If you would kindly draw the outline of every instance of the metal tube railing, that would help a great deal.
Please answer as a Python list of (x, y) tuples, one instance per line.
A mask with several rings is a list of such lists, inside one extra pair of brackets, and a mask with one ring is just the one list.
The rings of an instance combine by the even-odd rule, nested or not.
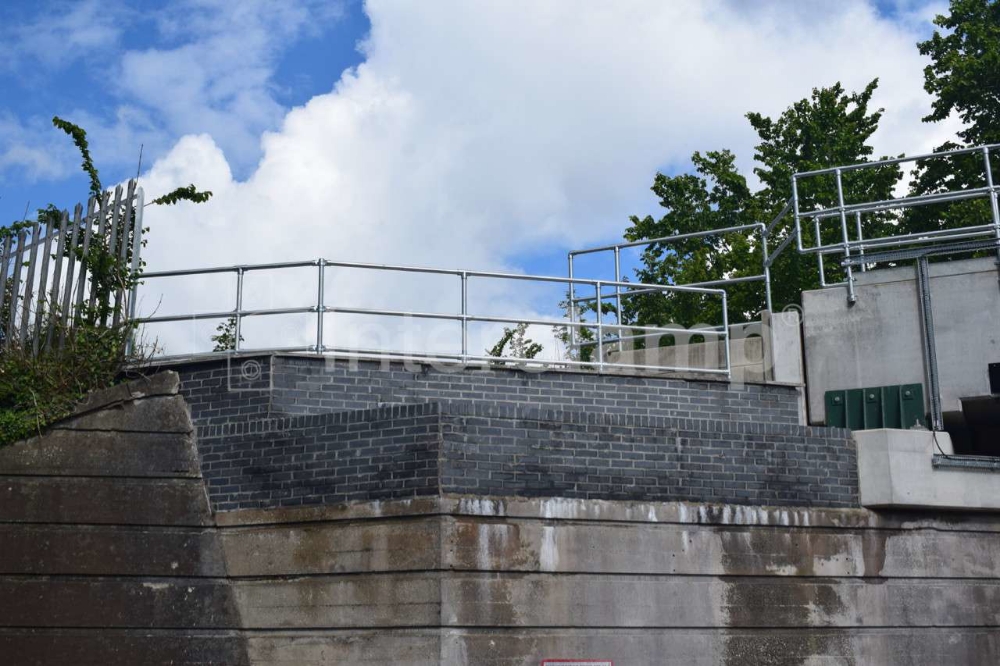
[[(149, 272), (142, 276), (144, 281), (175, 277), (229, 273), (237, 275), (236, 308), (227, 310), (149, 316), (136, 318), (136, 322), (148, 324), (233, 318), (236, 323), (236, 351), (247, 353), (252, 351), (239, 343), (243, 320), (249, 317), (314, 313), (316, 317), (315, 345), (282, 348), (286, 350), (341, 354), (342, 348), (328, 348), (324, 342), (324, 314), (331, 313), (364, 316), (396, 317), (459, 322), (462, 330), (461, 353), (441, 355), (431, 352), (410, 355), (413, 359), (452, 358), (459, 362), (496, 361), (495, 357), (469, 354), (469, 323), (525, 324), (543, 326), (564, 326), (575, 335), (579, 329), (596, 329), (597, 359), (590, 361), (563, 359), (555, 361), (539, 361), (513, 358), (505, 360), (562, 366), (594, 367), (603, 372), (610, 368), (657, 370), (683, 370), (700, 373), (729, 375), (728, 369), (700, 367), (673, 368), (608, 360), (605, 356), (605, 334), (609, 330), (601, 307), (597, 307), (597, 321), (592, 322), (477, 314), (470, 312), (468, 285), (470, 278), (526, 281), (569, 284), (571, 289), (581, 285), (593, 288), (597, 302), (612, 298), (617, 300), (636, 291), (647, 293), (691, 293), (721, 297), (725, 309), (726, 295), (724, 290), (706, 287), (665, 285), (517, 274), (483, 271), (455, 270), (409, 266), (327, 261), (323, 258), (314, 261), (282, 262), (253, 265), (218, 266), (201, 269), (184, 269)], [(366, 269), (370, 270), (459, 276), (461, 283), (461, 305), (459, 313), (434, 312), (327, 305), (325, 284), (327, 268)], [(244, 309), (244, 277), (247, 272), (308, 267), (317, 267), (317, 297), (315, 306)], [(687, 328), (642, 326), (629, 328), (653, 334), (667, 335), (690, 333)], [(728, 354), (729, 334), (725, 316), (723, 330), (712, 333), (725, 342)], [(605, 294), (604, 290), (614, 288), (614, 293)], [(271, 347), (259, 351), (278, 351)], [(611, 330), (620, 328), (617, 324)]]

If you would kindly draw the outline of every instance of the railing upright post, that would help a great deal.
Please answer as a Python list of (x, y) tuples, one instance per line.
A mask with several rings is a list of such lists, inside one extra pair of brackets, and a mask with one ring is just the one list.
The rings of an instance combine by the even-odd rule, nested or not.
[(723, 318), (724, 348), (726, 367), (726, 377), (731, 380), (732, 376), (731, 367), (730, 344), (730, 336), (728, 314), (728, 304), (727, 293), (723, 289), (722, 294), (722, 312)]
[(603, 331), (602, 301), (602, 284), (600, 280), (594, 283), (596, 291), (596, 304), (597, 332), (597, 342), (598, 364), (598, 371), (603, 373), (604, 369)]
[[(825, 277), (824, 256), (822, 252), (817, 252), (817, 257), (820, 281), (821, 287), (826, 287), (827, 285)], [(814, 216), (813, 219), (816, 237), (818, 246), (822, 245), (820, 222), (819, 218)]]
[[(998, 205), (998, 195), (994, 183), (991, 164), (989, 147), (983, 147), (983, 153), (986, 181), (987, 185), (990, 190), (989, 194), (994, 227), (997, 240), (1000, 241), (1000, 205)], [(1000, 265), (1000, 248), (998, 248), (998, 265)]]
[(763, 266), (763, 271), (765, 286), (765, 306), (768, 312), (772, 312), (772, 299), (768, 242), (768, 233), (767, 226), (762, 224), (761, 227), (761, 235)]
[(461, 314), (462, 336), (462, 350), (461, 355), (463, 367), (468, 363), (468, 273), (463, 270), (460, 275), (461, 285)]
[[(845, 201), (842, 180), (842, 172), (839, 167), (835, 171), (837, 190), (839, 215), (841, 220), (842, 240), (843, 250), (845, 258), (850, 258), (850, 253), (849, 238), (845, 206)], [(849, 304), (855, 303), (857, 299), (855, 292), (854, 283), (853, 270), (850, 264), (846, 265), (846, 273), (848, 293), (848, 300)]]
[(571, 325), (569, 327), (569, 350), (571, 354), (576, 347), (576, 328), (574, 324), (577, 322), (575, 297), (574, 268), (574, 255), (571, 251), (568, 255), (568, 267), (569, 287), (568, 310)]
[[(864, 248), (860, 243), (863, 243), (863, 233), (861, 217), (861, 211), (856, 212), (856, 229), (859, 245), (859, 255), (863, 258), (865, 253)], [(866, 266), (863, 262), (860, 265), (862, 273), (867, 272)]]
[(324, 326), (325, 304), (325, 273), (326, 261), (324, 258), (320, 258), (317, 263), (318, 273), (317, 304), (316, 354), (323, 354), (325, 350), (324, 345)]
[[(621, 290), (620, 285), (616, 284), (615, 288), (616, 318), (618, 326), (621, 327), (622, 321), (622, 309)], [(614, 252), (615, 283), (621, 282), (620, 250), (619, 246), (615, 246)], [(620, 336), (620, 329), (618, 334)]]
[(804, 250), (800, 217), (801, 219), (797, 180), (795, 175), (793, 175), (791, 180), (792, 196), (793, 212), (794, 216), (798, 250), (801, 254)]
[(243, 302), (243, 294), (244, 268), (240, 265), (237, 269), (236, 300), (234, 318), (235, 318), (234, 329), (235, 338), (234, 341), (234, 351), (239, 351), (240, 349)]

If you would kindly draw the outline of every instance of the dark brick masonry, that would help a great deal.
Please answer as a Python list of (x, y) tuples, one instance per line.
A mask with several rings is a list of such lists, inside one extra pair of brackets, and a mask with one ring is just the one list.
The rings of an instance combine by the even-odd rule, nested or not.
[(786, 425), (584, 413), (509, 406), (492, 406), (460, 401), (397, 406), (378, 409), (204, 426), (198, 439), (210, 497), (216, 510), (339, 503), (344, 501), (398, 498), (447, 493), (499, 496), (552, 496), (594, 499), (677, 500), (752, 504), (833, 507), (857, 507), (857, 476), (853, 443), (847, 431)]
[(385, 368), (372, 361), (354, 364), (311, 357), (281, 355), (223, 360), (214, 360), (171, 366), (181, 375), (181, 390), (190, 405), (194, 424), (199, 427), (258, 417), (324, 413), (375, 408), (383, 405), (463, 400), (493, 406), (509, 405), (599, 414), (701, 419), (714, 421), (783, 424), (798, 424), (798, 391), (792, 386), (750, 384), (738, 386), (723, 382), (566, 372), (535, 373), (504, 369), (446, 371), (423, 365), (408, 369), (399, 362)]
[(829, 507), (857, 506), (857, 477), (854, 446), (847, 430), (798, 427), (796, 390), (792, 387), (561, 372), (530, 373), (507, 369), (451, 372), (429, 367), (338, 362), (315, 358), (281, 355), (175, 364), (197, 431), (203, 469), (215, 510), (332, 503), (450, 493), (485, 495), (554, 496), (600, 499), (673, 500)]

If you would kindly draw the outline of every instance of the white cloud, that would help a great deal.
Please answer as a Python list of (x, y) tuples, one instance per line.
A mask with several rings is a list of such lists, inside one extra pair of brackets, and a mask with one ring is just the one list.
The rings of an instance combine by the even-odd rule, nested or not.
[[(171, 137), (192, 133), (209, 133), (225, 151), (229, 160), (241, 166), (252, 164), (259, 156), (259, 136), (265, 130), (278, 125), (286, 110), (275, 100), (272, 78), (280, 53), (297, 39), (340, 15), (343, 6), (338, 2), (319, 2), (312, 0), (276, 3), (259, 0), (239, 2), (190, 0), (172, 4), (154, 16), (160, 35), (175, 46), (126, 52), (121, 59), (116, 79), (119, 96), (131, 105), (147, 109), (160, 123), (162, 131)], [(118, 123), (128, 126), (127, 117)]]
[(23, 123), (11, 114), (0, 111), (0, 180), (7, 170), (16, 170), (19, 176), (29, 181), (45, 178), (58, 178), (66, 175), (68, 171), (67, 165), (73, 165), (77, 160), (72, 146), (59, 141), (50, 124), (47, 127), (40, 122)]
[[(287, 110), (276, 100), (277, 88), (273, 79), (281, 54), (304, 36), (314, 36), (344, 13), (341, 0), (288, 0), (278, 3), (261, 0), (175, 0), (158, 9), (89, 0), (45, 11), (29, 24), (10, 26), (0, 36), (10, 39), (8, 63), (11, 72), (41, 76), (82, 59), (96, 91), (112, 102), (110, 118), (103, 108), (75, 107), (72, 98), (60, 101), (60, 114), (89, 130), (97, 162), (104, 167), (134, 164), (140, 143), (145, 145), (145, 155), (162, 155), (181, 135), (209, 133), (237, 170), (249, 170), (260, 157), (260, 134), (279, 125)], [(0, 164), (0, 170), (32, 161), (32, 177), (59, 177), (66, 172), (45, 166), (27, 145), (49, 145), (47, 118), (29, 122), (39, 130), (26, 134), (24, 143), (3, 150), (12, 156)], [(125, 29), (157, 47), (116, 51)], [(0, 146), (12, 140), (0, 134)]]
[[(773, 115), (818, 86), (841, 80), (848, 89), (858, 89), (877, 76), (882, 82), (875, 102), (887, 110), (875, 142), (877, 153), (921, 152), (935, 146), (951, 128), (920, 124), (930, 105), (921, 83), (924, 63), (914, 46), (926, 24), (888, 21), (866, 2), (775, 4), (651, 2), (594, 3), (464, 2), (413, 3), (373, 0), (366, 5), (373, 25), (364, 64), (342, 76), (335, 89), (288, 113), (277, 131), (264, 134), (262, 160), (247, 181), (234, 181), (219, 146), (230, 139), (227, 130), (183, 140), (147, 174), (145, 185), (152, 195), (189, 182), (217, 191), (212, 202), (198, 208), (150, 209), (149, 269), (315, 258), (478, 268), (503, 268), (518, 264), (517, 256), (619, 237), (629, 213), (652, 212), (655, 204), (647, 190), (656, 169), (685, 165), (692, 150), (732, 147), (749, 173), (755, 137), (742, 115), (750, 109)], [(353, 275), (332, 281), (334, 294), (405, 295), (413, 309), (453, 307), (458, 291), (425, 290), (409, 279), (382, 286)], [(508, 288), (489, 292), (486, 307), (527, 314), (544, 306), (523, 300), (529, 292)], [(269, 283), (276, 304), (284, 291), (309, 299), (313, 288), (307, 280)], [(205, 288), (194, 286), (171, 292), (187, 305), (206, 305)], [(191, 90), (179, 89), (196, 101), (207, 89), (197, 73)], [(237, 103), (218, 116), (221, 123), (238, 113)], [(197, 59), (177, 54), (183, 65)], [(906, 5), (918, 16), (923, 6)]]
[(101, 2), (97, 0), (82, 0), (77, 2), (58, 5), (31, 22), (9, 27), (5, 30), (8, 41), (6, 64), (11, 68), (21, 65), (26, 60), (34, 60), (50, 67), (62, 66), (73, 60), (81, 58), (93, 58), (104, 54), (118, 44), (128, 13), (115, 2)]

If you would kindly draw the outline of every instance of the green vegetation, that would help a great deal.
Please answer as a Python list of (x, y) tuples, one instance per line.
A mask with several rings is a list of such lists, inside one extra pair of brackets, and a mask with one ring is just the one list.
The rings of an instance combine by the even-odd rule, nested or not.
[[(528, 323), (519, 323), (512, 328), (504, 327), (502, 336), (494, 346), (486, 351), (489, 356), (498, 358), (527, 359), (534, 359), (543, 349), (542, 345), (535, 342), (526, 336)], [(501, 367), (508, 362), (502, 361), (491, 361), (491, 365)]]
[[(109, 234), (100, 235), (95, 229), (86, 254), (81, 244), (64, 248), (64, 256), (73, 255), (88, 268), (94, 300), (76, 309), (71, 326), (63, 328), (57, 304), (48, 303), (44, 312), (36, 312), (34, 316), (43, 318), (42, 325), (32, 329), (45, 331), (46, 340), (35, 340), (30, 336), (23, 343), (10, 339), (0, 353), (0, 445), (41, 433), (46, 426), (70, 414), (78, 402), (90, 391), (110, 386), (127, 373), (141, 367), (145, 350), (136, 340), (136, 326), (131, 322), (115, 323), (128, 309), (126, 298), (140, 278), (130, 270), (135, 239), (131, 238), (134, 218), (124, 226), (130, 235), (124, 257), (111, 249)], [(90, 154), (85, 130), (56, 116), (52, 124), (70, 136), (80, 152), (83, 170), (90, 180), (90, 193), (101, 206), (104, 190)], [(188, 185), (152, 201), (157, 204), (173, 204), (183, 200), (198, 202), (207, 201), (212, 192), (200, 192)], [(59, 223), (60, 213), (54, 205), (38, 210), (38, 220), (43, 224)], [(32, 226), (34, 222), (22, 220), (0, 229), (0, 239)], [(10, 307), (18, 307), (10, 288), (3, 298), (2, 322), (10, 322)], [(112, 211), (98, 209), (98, 214), (107, 215)], [(61, 344), (46, 344), (50, 341), (61, 341)]]
[[(225, 322), (219, 324), (216, 330), (216, 334), (211, 336), (211, 340), (214, 343), (213, 352), (223, 352), (236, 350), (236, 316), (228, 318)], [(239, 337), (239, 342), (243, 343), (244, 339), (241, 333)]]

